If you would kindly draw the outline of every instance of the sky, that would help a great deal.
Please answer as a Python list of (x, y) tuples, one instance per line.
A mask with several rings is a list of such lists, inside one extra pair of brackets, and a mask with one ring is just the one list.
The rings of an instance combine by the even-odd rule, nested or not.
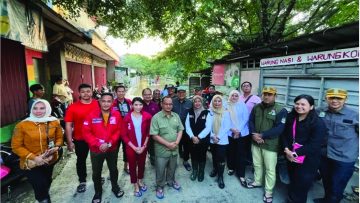
[(129, 54), (139, 54), (144, 55), (149, 57), (153, 56), (162, 51), (165, 50), (166, 46), (165, 42), (158, 38), (152, 38), (148, 37), (143, 39), (138, 42), (129, 44), (129, 45), (126, 44), (124, 39), (116, 38), (111, 37), (113, 36), (107, 36), (105, 39), (108, 45), (121, 57), (122, 55)]

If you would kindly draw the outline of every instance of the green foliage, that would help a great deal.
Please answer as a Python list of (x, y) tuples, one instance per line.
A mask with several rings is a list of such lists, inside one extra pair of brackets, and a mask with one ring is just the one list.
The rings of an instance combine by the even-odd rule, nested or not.
[(121, 62), (122, 66), (123, 66), (135, 69), (143, 75), (149, 75), (153, 77), (157, 75), (163, 75), (163, 76), (167, 75), (175, 79), (183, 79), (187, 77), (187, 72), (182, 65), (181, 65), (176, 62), (169, 60), (171, 59), (159, 58), (149, 58), (145, 56), (136, 54), (128, 54), (123, 57)]
[[(220, 57), (230, 52), (243, 50), (281, 41), (306, 33), (351, 22), (357, 21), (359, 12), (358, 0), (224, 0), (193, 0), (187, 1), (167, 0), (59, 0), (55, 2), (76, 15), (79, 8), (85, 8), (90, 15), (97, 16), (98, 23), (109, 27), (109, 34), (132, 41), (136, 41), (146, 36), (158, 36), (167, 41), (169, 45), (168, 49), (159, 56), (161, 60), (178, 61), (178, 66), (187, 71), (196, 70), (206, 67), (206, 61)], [(162, 68), (149, 72), (154, 73)]]

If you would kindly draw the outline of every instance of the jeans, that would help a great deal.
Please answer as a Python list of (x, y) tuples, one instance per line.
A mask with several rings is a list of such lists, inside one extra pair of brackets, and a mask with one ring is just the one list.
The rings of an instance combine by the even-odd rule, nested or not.
[(322, 157), (321, 160), (320, 171), (322, 178), (324, 188), (325, 192), (325, 202), (330, 203), (339, 203), (342, 198), (343, 198), (343, 194), (348, 182), (353, 175), (355, 162), (343, 162), (324, 157)]
[(79, 180), (80, 183), (85, 182), (86, 182), (87, 173), (86, 164), (86, 160), (89, 153), (89, 149), (88, 145), (85, 141), (81, 141), (75, 140), (74, 139), (75, 151), (77, 158), (76, 167), (77, 173)]
[(32, 186), (34, 190), (35, 195), (35, 199), (40, 202), (46, 199), (50, 199), (49, 192), (52, 180), (52, 174), (54, 165), (49, 165), (51, 166), (41, 166), (34, 168), (30, 170), (25, 170), (25, 175)]
[(117, 159), (118, 157), (118, 150), (115, 150), (110, 152), (98, 153), (90, 152), (93, 173), (92, 177), (94, 184), (95, 193), (101, 193), (102, 191), (101, 176), (104, 160), (106, 160), (110, 174), (110, 178), (112, 186), (112, 189), (115, 189), (119, 187), (117, 183), (118, 179)]

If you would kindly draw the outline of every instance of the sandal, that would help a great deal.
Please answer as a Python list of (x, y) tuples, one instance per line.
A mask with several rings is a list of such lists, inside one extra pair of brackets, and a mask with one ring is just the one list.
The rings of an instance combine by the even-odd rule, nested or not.
[(352, 190), (354, 194), (355, 193), (357, 195), (359, 195), (359, 187), (357, 186), (352, 186)]
[(84, 183), (80, 183), (77, 188), (77, 191), (78, 193), (82, 193), (86, 191), (86, 183), (82, 182)]
[(180, 190), (181, 188), (181, 186), (175, 181), (174, 180), (172, 184), (168, 183), (168, 186), (171, 187), (176, 190)]
[(101, 203), (101, 199), (102, 195), (101, 193), (95, 193), (94, 197), (93, 195), (92, 203)]
[(112, 189), (113, 194), (118, 198), (122, 197), (124, 195), (124, 191), (123, 191), (118, 187), (119, 188)]
[(265, 193), (263, 197), (263, 202), (266, 203), (272, 203), (273, 201), (273, 197), (272, 196), (268, 197), (266, 197)]
[(242, 180), (240, 177), (239, 180), (242, 186), (246, 188), (247, 188), (247, 184), (246, 179)]
[(157, 189), (156, 192), (156, 197), (159, 199), (163, 199), (164, 197), (164, 193), (162, 189)]
[(234, 174), (234, 170), (228, 170), (227, 174), (230, 176), (232, 176)]
[(139, 183), (139, 187), (142, 192), (143, 192), (147, 191), (147, 187), (143, 182), (143, 185), (140, 185)]
[(142, 192), (140, 191), (134, 191), (134, 196), (139, 197), (141, 197), (142, 196)]
[(246, 182), (246, 188), (250, 189), (263, 187), (261, 185), (257, 185), (253, 184), (256, 182), (254, 181), (249, 181), (251, 182), (247, 181)]

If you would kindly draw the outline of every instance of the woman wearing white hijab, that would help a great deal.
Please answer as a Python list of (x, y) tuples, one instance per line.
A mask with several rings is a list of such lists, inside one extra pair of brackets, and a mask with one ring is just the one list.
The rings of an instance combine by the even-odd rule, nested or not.
[(12, 139), (12, 151), (20, 157), (20, 168), (24, 170), (27, 178), (34, 190), (36, 200), (41, 203), (46, 203), (51, 202), (49, 194), (49, 191), (52, 180), (53, 163), (58, 159), (58, 151), (63, 143), (63, 135), (59, 120), (57, 118), (50, 116), (51, 112), (50, 104), (46, 100), (40, 99), (34, 102), (31, 108), (30, 116), (16, 125)]
[(218, 176), (218, 180), (217, 180), (219, 188), (223, 189), (225, 186), (223, 179), (223, 174), (225, 166), (225, 162), (227, 145), (229, 144), (228, 140), (228, 136), (231, 132), (230, 130), (231, 126), (231, 122), (229, 112), (224, 110), (223, 103), (223, 98), (219, 95), (215, 95), (211, 102), (210, 110), (210, 114), (213, 116), (212, 129), (210, 136), (210, 147), (212, 155), (213, 165), (213, 169), (211, 173), (210, 172), (210, 177)]
[(190, 178), (193, 182), (197, 177), (199, 182), (202, 182), (204, 178), (204, 170), (206, 162), (206, 157), (207, 149), (209, 145), (210, 137), (209, 135), (212, 128), (212, 117), (209, 113), (209, 111), (204, 108), (203, 103), (203, 99), (201, 96), (195, 95), (192, 100), (193, 100), (193, 107), (189, 111), (186, 118), (185, 125), (187, 135), (191, 138), (191, 146), (190, 150), (191, 156), (192, 168), (193, 170)]
[(231, 132), (229, 135), (229, 144), (227, 152), (227, 165), (229, 170), (228, 173), (229, 175), (233, 175), (235, 169), (236, 174), (239, 178), (242, 185), (245, 186), (245, 170), (246, 164), (245, 160), (246, 156), (246, 148), (249, 143), (250, 145), (250, 140), (248, 136), (249, 132), (248, 127), (248, 121), (249, 117), (247, 108), (244, 102), (239, 100), (241, 94), (236, 90), (232, 90), (229, 95), (229, 98), (227, 104), (227, 109), (230, 113), (231, 125)]

